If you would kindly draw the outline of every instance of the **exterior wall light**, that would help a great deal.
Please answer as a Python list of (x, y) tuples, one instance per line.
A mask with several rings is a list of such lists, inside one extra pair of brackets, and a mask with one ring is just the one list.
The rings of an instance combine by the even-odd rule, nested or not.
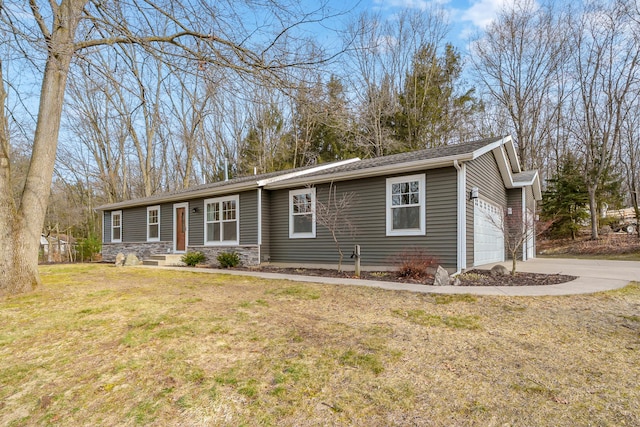
[(472, 187), (470, 193), (470, 200), (478, 199), (479, 197), (479, 191), (478, 187)]

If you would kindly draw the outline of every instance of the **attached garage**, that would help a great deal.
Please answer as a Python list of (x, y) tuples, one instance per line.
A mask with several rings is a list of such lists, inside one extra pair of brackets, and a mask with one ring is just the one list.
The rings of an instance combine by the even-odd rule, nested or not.
[(497, 262), (501, 262), (505, 260), (505, 255), (504, 234), (502, 225), (503, 217), (502, 209), (493, 204), (481, 199), (474, 199), (474, 266)]

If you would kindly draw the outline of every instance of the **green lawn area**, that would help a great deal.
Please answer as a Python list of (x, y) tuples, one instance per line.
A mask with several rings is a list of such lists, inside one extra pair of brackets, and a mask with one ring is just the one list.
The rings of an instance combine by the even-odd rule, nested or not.
[(640, 282), (614, 292), (564, 297), (478, 297), (467, 295), (426, 295), (358, 287), (305, 284), (224, 275), (88, 264), (41, 267), (43, 286), (31, 294), (0, 299), (0, 425), (49, 425), (76, 426), (97, 425), (214, 426), (387, 425), (511, 425), (515, 426), (640, 425)]

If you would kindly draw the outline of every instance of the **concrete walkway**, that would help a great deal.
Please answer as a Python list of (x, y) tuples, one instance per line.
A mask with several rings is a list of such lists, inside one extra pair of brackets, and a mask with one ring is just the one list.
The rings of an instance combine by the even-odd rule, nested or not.
[[(368, 280), (295, 275), (250, 271), (177, 267), (161, 267), (161, 268), (195, 272), (249, 276), (271, 279), (339, 285), (367, 286), (391, 290), (400, 290), (424, 293), (524, 296), (564, 295), (581, 294), (617, 289), (625, 286), (631, 281), (640, 281), (640, 262), (630, 261), (619, 261), (538, 258), (518, 263), (518, 271), (525, 272), (555, 274), (564, 274), (578, 276), (577, 280), (557, 285), (512, 287), (514, 286), (484, 286), (470, 287), (448, 286), (437, 287), (424, 285)], [(499, 263), (510, 269), (511, 262)], [(489, 264), (480, 268), (488, 269), (496, 264)]]

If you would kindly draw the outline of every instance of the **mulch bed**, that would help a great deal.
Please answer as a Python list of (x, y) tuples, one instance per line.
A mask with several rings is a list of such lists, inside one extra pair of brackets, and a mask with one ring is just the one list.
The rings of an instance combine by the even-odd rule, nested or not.
[(529, 286), (552, 285), (568, 282), (577, 278), (575, 276), (556, 274), (545, 274), (517, 272), (515, 276), (509, 275), (493, 276), (490, 271), (474, 269), (466, 272), (459, 276), (460, 280), (460, 286)]
[[(476, 269), (467, 271), (463, 274), (458, 276), (460, 280), (459, 286), (528, 286), (551, 285), (568, 282), (575, 279), (575, 276), (554, 274), (518, 273), (514, 276), (509, 275), (503, 276), (492, 276), (489, 270), (483, 270)], [(313, 268), (284, 268), (270, 266), (258, 268), (237, 268), (237, 269), (287, 274), (326, 277), (347, 278), (356, 278), (352, 272), (338, 272), (337, 270)], [(384, 281), (403, 283), (421, 284), (432, 283), (433, 277), (416, 278), (400, 277), (394, 271), (384, 272), (380, 272), (362, 271), (360, 279)]]

